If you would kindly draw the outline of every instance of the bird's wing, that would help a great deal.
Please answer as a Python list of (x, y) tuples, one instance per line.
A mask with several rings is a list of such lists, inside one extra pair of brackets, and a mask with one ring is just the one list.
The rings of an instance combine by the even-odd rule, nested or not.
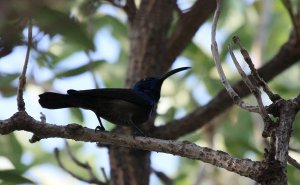
[(134, 90), (132, 89), (112, 88), (105, 88), (104, 89), (100, 89), (80, 90), (68, 90), (67, 93), (72, 96), (85, 97), (87, 97), (91, 99), (96, 98), (102, 98), (107, 100), (112, 99), (110, 100), (117, 99), (129, 102), (140, 105), (147, 106), (154, 106), (155, 102), (154, 102), (148, 97), (142, 93)]

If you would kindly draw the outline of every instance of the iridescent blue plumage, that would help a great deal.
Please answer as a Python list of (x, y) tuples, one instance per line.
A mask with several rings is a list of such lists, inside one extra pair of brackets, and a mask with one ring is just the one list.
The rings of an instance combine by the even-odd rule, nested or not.
[(183, 67), (172, 70), (157, 78), (148, 78), (138, 81), (131, 89), (113, 88), (94, 89), (86, 90), (68, 90), (66, 95), (52, 92), (46, 92), (40, 95), (39, 103), (42, 107), (50, 109), (55, 109), (72, 107), (76, 107), (91, 110), (96, 114), (100, 124), (96, 129), (105, 130), (103, 126), (100, 117), (112, 123), (123, 126), (132, 126), (140, 132), (141, 132), (137, 126), (147, 121), (152, 115), (160, 98), (161, 87), (165, 79), (178, 72), (189, 69), (191, 67)]

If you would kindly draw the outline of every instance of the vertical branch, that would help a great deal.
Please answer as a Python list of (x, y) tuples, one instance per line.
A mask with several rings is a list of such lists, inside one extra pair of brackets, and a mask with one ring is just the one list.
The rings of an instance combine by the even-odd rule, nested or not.
[[(264, 87), (268, 90), (269, 94), (273, 95), (272, 91), (269, 89), (266, 83), (262, 80), (258, 74), (246, 49), (241, 50), (242, 55), (243, 53), (244, 58), (249, 66), (251, 70), (252, 74), (254, 74), (254, 77), (253, 84), (242, 69), (237, 60), (232, 50), (231, 45), (228, 45), (228, 49), (230, 53), (232, 59), (234, 63), (244, 82), (247, 86), (256, 99), (257, 103), (258, 103), (259, 113), (261, 116), (265, 124), (264, 130), (262, 135), (264, 136), (262, 137), (268, 137), (269, 135), (270, 123), (271, 125), (272, 121), (269, 116), (263, 103), (259, 89), (258, 83), (262, 83), (264, 82)], [(237, 36), (233, 37), (234, 41), (239, 39), (238, 38)], [(272, 100), (275, 98), (271, 98)], [(238, 46), (242, 47), (241, 45)]]
[(220, 8), (222, 1), (223, 0), (217, 0), (217, 7), (214, 15), (212, 27), (211, 36), (211, 46), (212, 54), (216, 67), (222, 83), (224, 87), (228, 93), (231, 98), (233, 99), (234, 103), (238, 105), (242, 108), (247, 110), (251, 112), (258, 112), (258, 110), (257, 106), (253, 106), (249, 105), (242, 100), (239, 96), (234, 90), (229, 83), (224, 72), (220, 61), (220, 57), (216, 40), (216, 32), (217, 24), (220, 14)]
[(32, 43), (32, 23), (31, 18), (29, 18), (28, 23), (28, 37), (27, 50), (24, 64), (22, 72), (20, 77), (19, 78), (19, 84), (17, 94), (17, 101), (18, 111), (25, 111), (25, 103), (23, 97), (24, 85), (25, 87), (26, 81), (26, 73), (29, 60), (30, 50)]
[(221, 81), (223, 85), (229, 94), (233, 99), (235, 101), (237, 101), (237, 99), (240, 99), (236, 92), (232, 89), (226, 77), (221, 65), (220, 59), (217, 42), (216, 41), (216, 32), (217, 24), (220, 14), (220, 8), (222, 1), (223, 0), (217, 0), (217, 7), (214, 15), (212, 28), (211, 35), (211, 47), (212, 53), (217, 70), (221, 79)]
[(255, 67), (248, 52), (247, 51), (242, 45), (240, 41), (239, 37), (235, 36), (233, 38), (234, 43), (240, 48), (240, 51), (243, 56), (245, 61), (248, 65), (255, 80), (257, 85), (261, 86), (265, 92), (273, 102), (277, 101), (278, 100), (282, 98), (277, 94), (274, 94), (268, 86), (266, 82), (262, 79)]
[(299, 110), (299, 109), (295, 103), (291, 100), (283, 100), (279, 102), (278, 107), (280, 115), (279, 118), (279, 124), (276, 130), (276, 159), (281, 162), (281, 164), (286, 168), (286, 164), (288, 155), (288, 151), (289, 143), (291, 136), (293, 123), (296, 115)]

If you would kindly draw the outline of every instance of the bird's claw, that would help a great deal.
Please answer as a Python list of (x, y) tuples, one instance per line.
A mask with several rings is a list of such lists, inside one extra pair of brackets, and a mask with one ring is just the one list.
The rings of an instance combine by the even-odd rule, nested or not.
[(105, 128), (102, 126), (98, 125), (95, 129), (95, 132), (100, 131), (105, 131)]

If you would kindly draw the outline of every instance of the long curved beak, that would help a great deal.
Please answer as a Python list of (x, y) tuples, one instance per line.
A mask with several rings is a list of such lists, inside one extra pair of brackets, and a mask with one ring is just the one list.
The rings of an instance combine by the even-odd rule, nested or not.
[(176, 73), (184, 70), (190, 69), (192, 67), (180, 67), (182, 68), (178, 68), (170, 71), (166, 73), (159, 77), (159, 80), (162, 82), (167, 78)]

